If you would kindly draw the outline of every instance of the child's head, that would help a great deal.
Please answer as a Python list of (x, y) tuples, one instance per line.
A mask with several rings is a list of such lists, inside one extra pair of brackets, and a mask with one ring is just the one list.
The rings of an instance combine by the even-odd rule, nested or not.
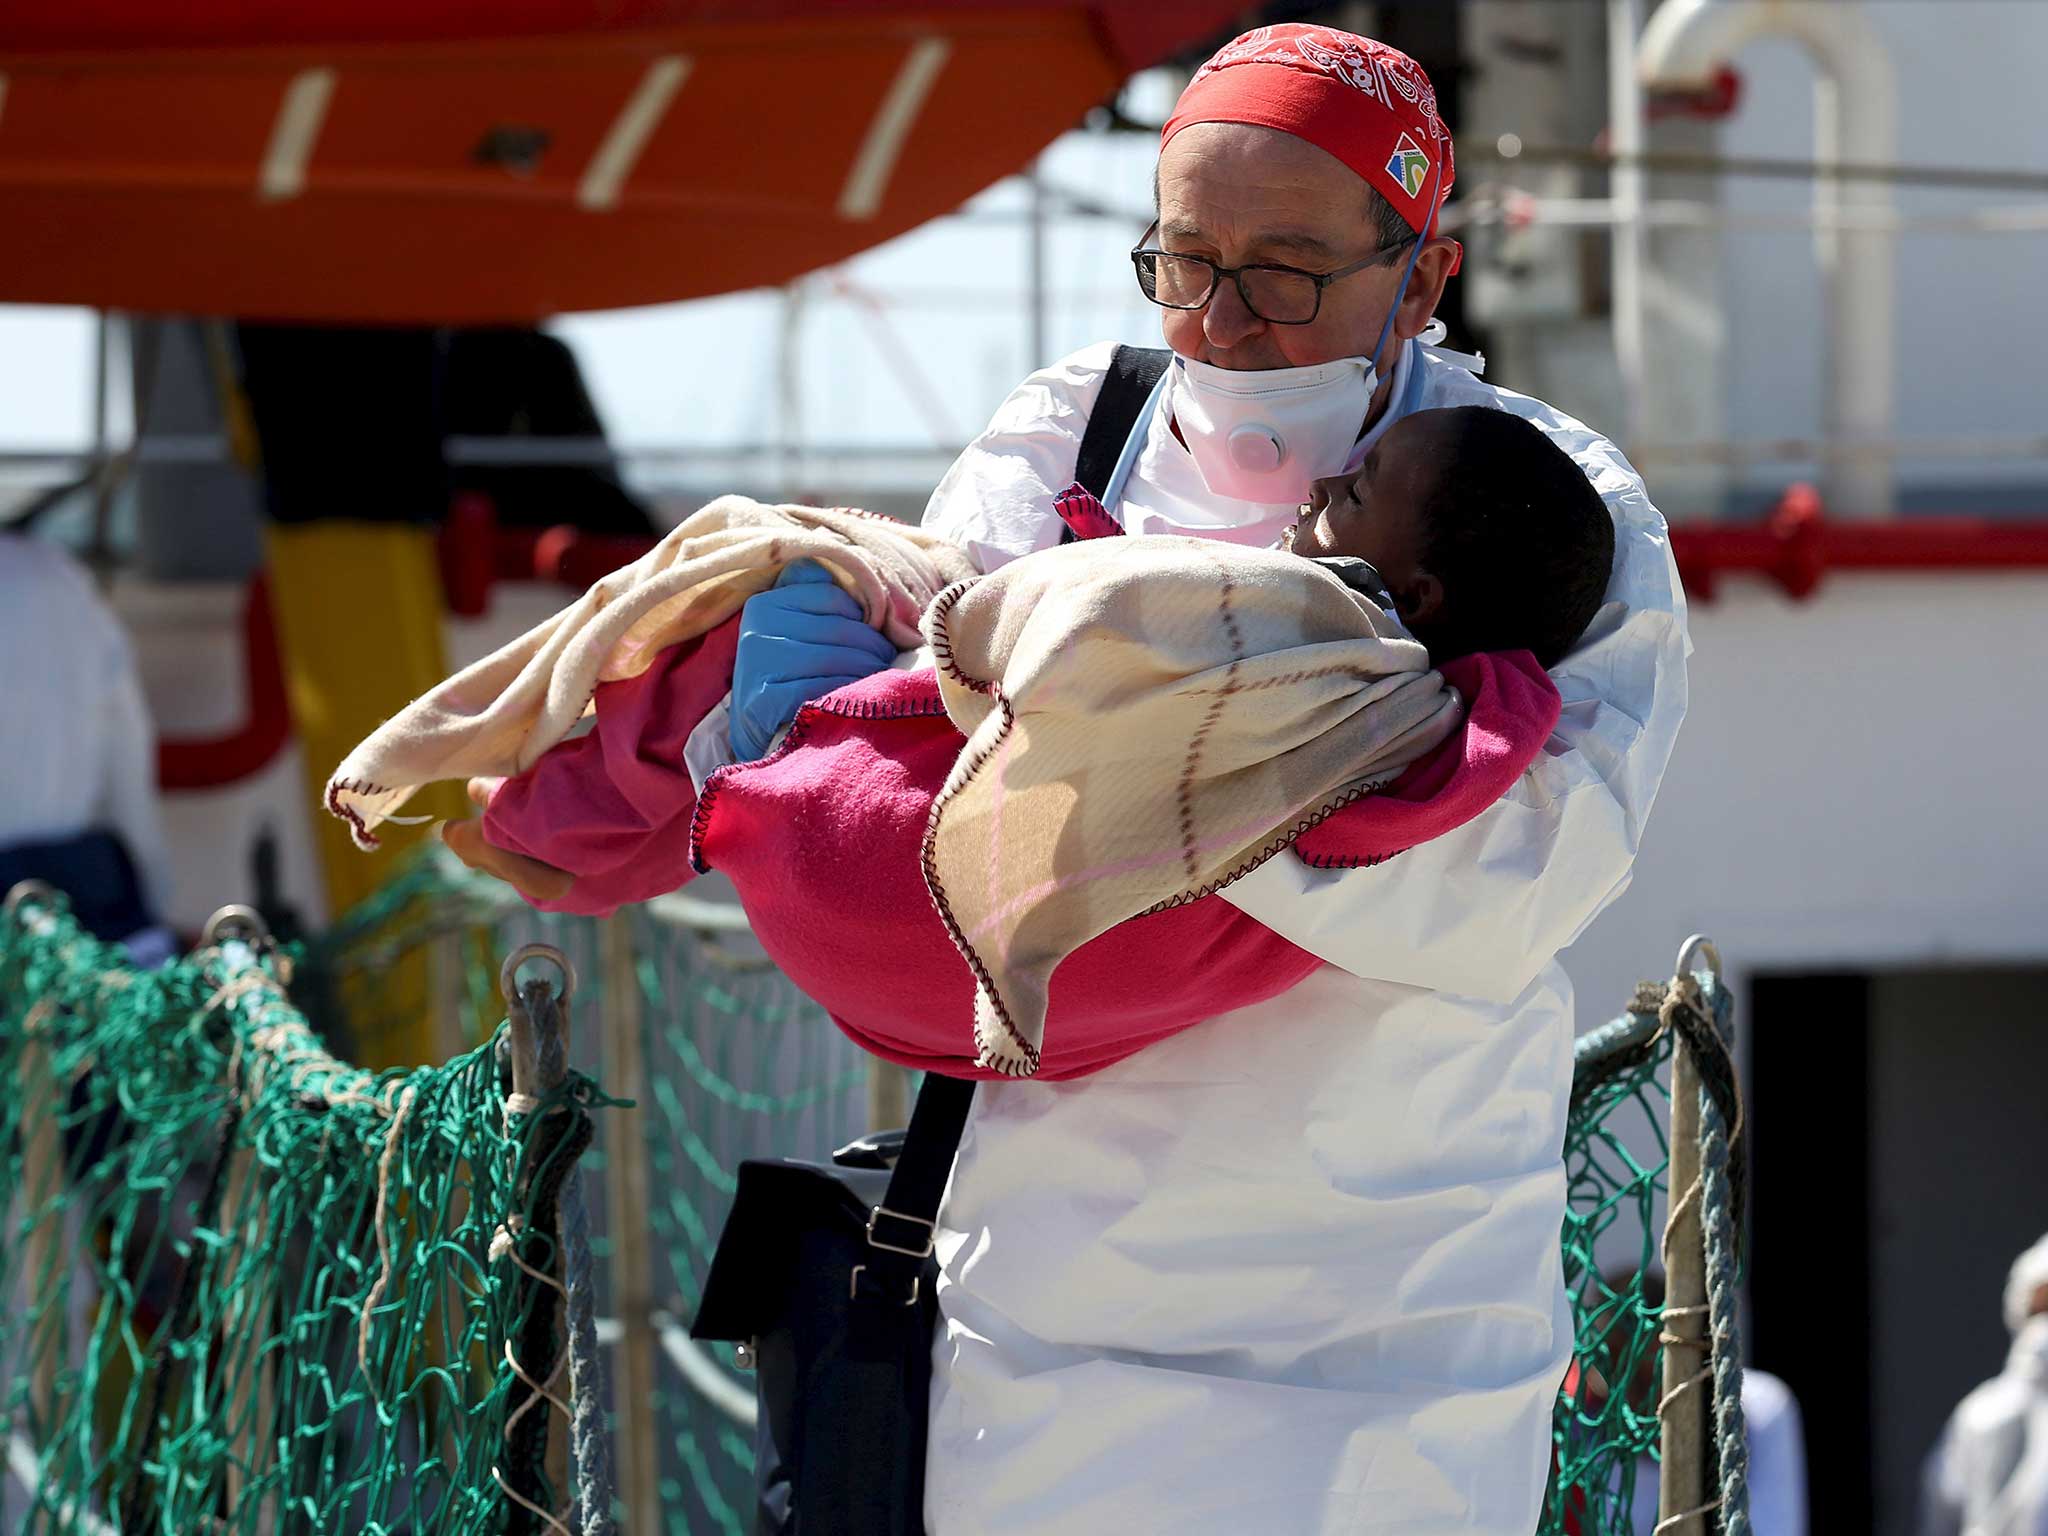
[(1305, 556), (1358, 556), (1375, 566), (1405, 624), (1439, 661), (1476, 652), (1527, 649), (1546, 667), (1555, 665), (1579, 639), (1602, 603), (1613, 559), (1614, 530), (1608, 509), (1579, 466), (1532, 423), (1505, 410), (1473, 406), (1419, 411), (1392, 424), (1355, 473), (1319, 479), (1288, 547)]

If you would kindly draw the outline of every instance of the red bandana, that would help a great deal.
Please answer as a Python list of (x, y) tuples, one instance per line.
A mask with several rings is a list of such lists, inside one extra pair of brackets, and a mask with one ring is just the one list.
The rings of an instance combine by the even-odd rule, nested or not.
[(1241, 123), (1283, 131), (1325, 150), (1365, 179), (1419, 232), (1431, 233), (1433, 189), (1438, 209), (1453, 185), (1455, 168), (1451, 137), (1438, 112), (1434, 90), (1424, 70), (1407, 55), (1369, 38), (1323, 26), (1280, 23), (1257, 28), (1230, 42), (1201, 67), (1183, 92), (1162, 132), (1161, 148), (1183, 127), (1202, 122)]

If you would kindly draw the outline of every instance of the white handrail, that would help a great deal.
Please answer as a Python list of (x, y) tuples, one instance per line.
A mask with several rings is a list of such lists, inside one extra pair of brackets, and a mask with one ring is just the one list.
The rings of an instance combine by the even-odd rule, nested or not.
[[(1893, 66), (1864, 6), (1847, 0), (1668, 0), (1649, 18), (1636, 53), (1640, 83), (1646, 88), (1680, 89), (1701, 87), (1751, 41), (1781, 36), (1800, 43), (1818, 70), (1815, 94), (1815, 160), (1824, 165), (1842, 162), (1844, 146), (1854, 146), (1857, 160), (1889, 166), (1897, 156), (1897, 101)], [(1864, 447), (1889, 441), (1895, 428), (1894, 243), (1888, 230), (1831, 228), (1830, 217), (1839, 210), (1890, 212), (1892, 189), (1881, 181), (1848, 182), (1824, 176), (1815, 182), (1816, 252), (1827, 297), (1829, 328), (1825, 415), (1831, 445)], [(1888, 516), (1895, 505), (1892, 463), (1882, 454), (1843, 455), (1832, 451), (1826, 493), (1831, 504), (1855, 507), (1862, 516)]]
[(692, 1388), (741, 1427), (752, 1429), (757, 1423), (758, 1407), (753, 1394), (731, 1378), (687, 1332), (673, 1316), (657, 1311), (652, 1318), (664, 1351)]
[[(31, 1496), (38, 1491), (42, 1476), (41, 1456), (20, 1434), (10, 1433), (7, 1443), (6, 1469)], [(88, 1509), (81, 1509), (69, 1504), (49, 1506), (60, 1526), (73, 1528), (86, 1536), (122, 1536), (116, 1527)]]

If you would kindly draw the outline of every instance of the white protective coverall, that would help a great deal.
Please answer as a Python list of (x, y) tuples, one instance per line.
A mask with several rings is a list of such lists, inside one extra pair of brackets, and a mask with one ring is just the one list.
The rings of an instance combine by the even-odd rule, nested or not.
[(2043, 1238), (2016, 1259), (2007, 1283), (2004, 1311), (2014, 1338), (2003, 1372), (1970, 1392), (1956, 1408), (1927, 1463), (1923, 1496), (1922, 1536), (2048, 1536), (2048, 1314), (2028, 1315), (2032, 1296), (2048, 1283), (2048, 1237)]
[[(1532, 419), (1581, 464), (1615, 515), (1618, 546), (1608, 600), (1577, 650), (1553, 673), (1564, 699), (1558, 732), (1512, 794), (1470, 824), (1376, 868), (1320, 872), (1282, 854), (1221, 894), (1327, 964), (1283, 997), (1209, 1020), (1082, 1081), (982, 1083), (941, 1217), (942, 1329), (936, 1346), (925, 1514), (929, 1536), (1109, 1536), (1350, 1532), (1526, 1535), (1535, 1529), (1549, 1462), (1549, 1425), (1572, 1339), (1558, 1242), (1566, 1195), (1561, 1158), (1574, 1037), (1569, 983), (1554, 958), (1623, 887), (1686, 705), (1684, 605), (1662, 520), (1616, 446), (1538, 401), (1484, 384), (1454, 355), (1412, 341), (1399, 353), (1387, 422), (1420, 408), (1488, 404)], [(1066, 485), (1112, 349), (1088, 347), (1025, 380), (937, 487), (924, 523), (969, 547), (985, 568), (1059, 540), (1051, 496)], [(1170, 392), (1116, 512), (1127, 528), (1271, 544), (1297, 509), (1214, 497), (1170, 428)]]

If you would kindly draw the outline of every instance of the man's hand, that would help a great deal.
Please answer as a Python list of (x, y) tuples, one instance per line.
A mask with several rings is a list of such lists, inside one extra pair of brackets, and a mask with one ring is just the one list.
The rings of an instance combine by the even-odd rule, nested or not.
[[(527, 856), (500, 849), (485, 841), (481, 816), (464, 821), (443, 823), (440, 828), (441, 841), (468, 866), (512, 885), (521, 895), (532, 901), (554, 901), (566, 895), (575, 882), (572, 873)], [(487, 808), (502, 778), (471, 778), (467, 785), (468, 798), (481, 809)]]
[(776, 733), (789, 724), (802, 704), (891, 665), (897, 648), (863, 620), (859, 603), (835, 584), (827, 571), (814, 561), (796, 561), (784, 570), (774, 587), (748, 599), (743, 606), (734, 665), (730, 738), (737, 761), (762, 757)]

